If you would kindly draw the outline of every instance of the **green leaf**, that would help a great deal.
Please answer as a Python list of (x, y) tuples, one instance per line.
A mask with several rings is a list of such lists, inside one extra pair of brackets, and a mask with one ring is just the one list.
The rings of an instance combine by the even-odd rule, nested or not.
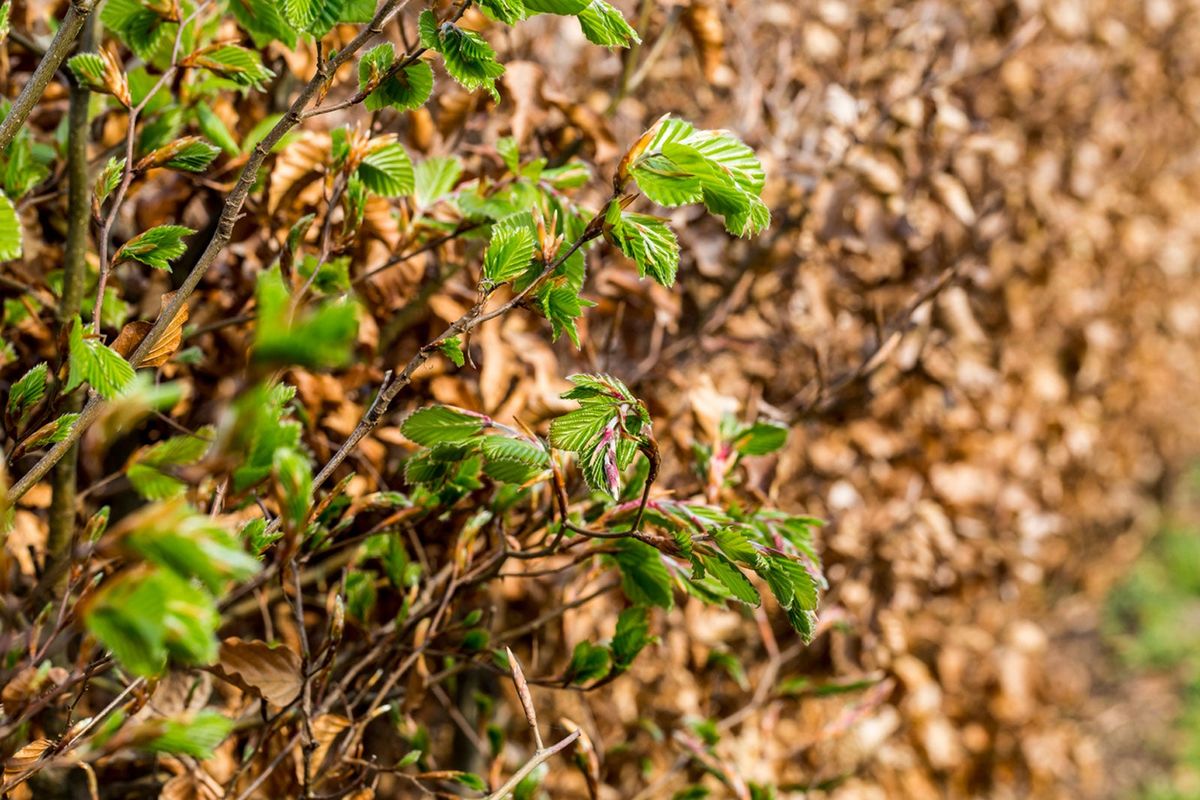
[(302, 30), (308, 30), (311, 25), (316, 22), (327, 0), (283, 0), (279, 4), (288, 23), (295, 28)]
[(157, 64), (169, 57), (171, 48), (178, 25), (164, 21), (159, 15), (136, 0), (106, 0), (100, 13), (100, 21), (116, 34), (137, 56), (145, 61)]
[(275, 73), (263, 65), (259, 53), (238, 45), (226, 43), (211, 45), (187, 57), (185, 61), (188, 65), (207, 69), (242, 86), (262, 90), (265, 83), (275, 77)]
[(526, 227), (504, 226), (499, 224), (494, 227), (492, 238), (484, 255), (483, 278), (487, 287), (495, 286), (509, 281), (523, 274), (529, 266), (534, 250), (535, 245), (533, 232)]
[(435, 14), (429, 9), (425, 9), (420, 14), (418, 20), (418, 32), (421, 45), (425, 48), (440, 52), (441, 46), (441, 42), (438, 30), (438, 23)]
[(24, 427), (36, 406), (45, 397), (48, 365), (43, 362), (34, 366), (12, 385), (7, 401), (6, 414), (13, 429), (19, 429)]
[(652, 640), (649, 634), (649, 618), (647, 608), (635, 606), (626, 609), (619, 615), (614, 636), (610, 644), (614, 670), (621, 672), (627, 671), (636, 657)]
[(212, 597), (199, 587), (165, 569), (150, 567), (143, 567), (121, 573), (105, 582), (88, 605), (83, 619), (89, 632), (109, 650), (124, 668), (137, 675), (151, 677), (162, 673), (170, 657), (187, 664), (210, 664), (217, 658), (218, 646), (215, 635), (220, 619)]
[(601, 679), (607, 676), (612, 667), (612, 659), (610, 651), (602, 645), (594, 645), (586, 641), (581, 641), (575, 646), (566, 675), (569, 682), (580, 684)]
[(484, 779), (478, 775), (470, 772), (455, 771), (450, 777), (450, 779), (468, 788), (478, 792), (487, 792), (488, 788)]
[(465, 363), (465, 357), (460, 338), (456, 336), (445, 339), (438, 344), (439, 351), (458, 367), (462, 367)]
[(176, 225), (165, 225), (152, 228), (127, 241), (113, 256), (113, 264), (135, 260), (157, 269), (171, 270), (170, 261), (183, 255), (188, 250), (183, 238), (196, 232), (192, 228)]
[(390, 106), (401, 110), (418, 108), (426, 103), (431, 95), (434, 81), (432, 69), (426, 61), (418, 60), (394, 74), (387, 74), (395, 59), (394, 47), (390, 43), (377, 46), (363, 56), (359, 63), (359, 91), (364, 91), (369, 87), (373, 87), (363, 103), (368, 110), (377, 110)]
[(151, 500), (164, 500), (181, 494), (188, 487), (185, 482), (165, 472), (163, 468), (192, 464), (200, 460), (210, 445), (212, 436), (212, 427), (206, 427), (197, 431), (196, 435), (183, 435), (171, 438), (141, 450), (134, 457), (127, 471), (127, 477), (136, 490), (144, 497)]
[(106, 92), (108, 88), (104, 80), (106, 69), (106, 63), (98, 53), (86, 52), (77, 54), (68, 60), (68, 66), (72, 73), (80, 84), (95, 91)]
[(435, 405), (413, 411), (402, 423), (400, 428), (403, 435), (414, 442), (429, 447), (440, 444), (465, 442), (481, 433), (489, 422), (486, 417), (443, 405)]
[[(221, 152), (221, 148), (198, 137), (185, 137), (178, 146), (172, 148), (174, 152), (162, 163), (166, 167), (177, 170), (196, 173), (205, 171)], [(233, 146), (235, 154), (237, 151), (236, 144), (225, 129), (224, 133), (229, 143)], [(212, 119), (220, 124), (219, 120), (213, 114)]]
[(769, 454), (782, 448), (786, 443), (789, 430), (787, 426), (777, 422), (764, 420), (755, 423), (739, 433), (734, 443), (735, 447), (740, 454), (753, 456)]
[(720, 554), (714, 554), (705, 556), (697, 556), (707, 573), (711, 574), (736, 599), (756, 607), (761, 603), (761, 599), (756, 589), (736, 565)]
[(346, 607), (351, 616), (362, 622), (369, 622), (377, 599), (377, 592), (375, 584), (375, 573), (366, 571), (356, 570), (346, 575)]
[(468, 91), (485, 88), (496, 102), (500, 102), (500, 96), (495, 87), (495, 80), (504, 73), (504, 67), (496, 61), (494, 49), (480, 35), (448, 23), (437, 30), (440, 45), (437, 49), (442, 55), (447, 72)]
[(748, 565), (753, 567), (757, 562), (758, 552), (739, 528), (731, 526), (726, 526), (712, 530), (711, 534), (717, 546), (728, 559)]
[(462, 165), (459, 159), (452, 156), (426, 158), (415, 166), (415, 196), (418, 206), (425, 209), (429, 208), (452, 191), (462, 174)]
[[(207, 137), (215, 142), (227, 155), (234, 156), (240, 154), (241, 150), (240, 146), (221, 118), (203, 101), (198, 101), (193, 108), (196, 121), (201, 130)], [(199, 172), (206, 168), (212, 159), (199, 169), (191, 169), (190, 171)], [(168, 164), (177, 169), (186, 169), (184, 167)]]
[(727, 230), (741, 236), (758, 233), (769, 224), (770, 214), (760, 196), (766, 179), (761, 164), (750, 148), (726, 131), (695, 130), (689, 123), (667, 117), (657, 124), (650, 141), (633, 159), (628, 171), (644, 194), (656, 204), (674, 206), (702, 202), (711, 213), (723, 216)]
[(650, 605), (671, 609), (673, 605), (670, 576), (658, 550), (647, 544), (631, 537), (619, 540), (617, 552), (613, 557), (622, 573), (622, 588), (631, 603), (638, 605)]
[(350, 287), (349, 266), (350, 260), (348, 256), (344, 256), (327, 260), (319, 265), (316, 257), (308, 254), (297, 267), (297, 272), (302, 278), (308, 279), (316, 269), (316, 276), (313, 280), (313, 286), (323, 294), (335, 294), (348, 291)]
[(616, 416), (615, 410), (604, 406), (593, 406), (589, 405), (563, 415), (551, 421), (550, 440), (555, 448), (570, 452), (581, 453), (592, 449), (605, 429)]
[(96, 203), (102, 205), (106, 199), (117, 187), (120, 183), (126, 162), (124, 158), (119, 159), (111, 157), (96, 179), (93, 190)]
[(236, 722), (212, 710), (205, 709), (193, 715), (166, 720), (163, 733), (144, 745), (144, 749), (153, 752), (188, 755), (201, 760), (211, 758), (214, 751), (233, 729)]
[(259, 320), (256, 332), (254, 355), (256, 361), (320, 368), (343, 366), (350, 360), (357, 335), (357, 306), (348, 298), (326, 301), (315, 306), (309, 305), (293, 318), (290, 309), (290, 297), (278, 269), (274, 268), (260, 273), (257, 289)]
[(539, 13), (547, 13), (568, 16), (577, 15), (588, 7), (590, 0), (522, 0), (528, 13), (534, 14)]
[(479, 7), (491, 18), (508, 25), (513, 25), (523, 19), (525, 15), (525, 8), (521, 0), (478, 0)]
[(99, 394), (106, 399), (112, 399), (133, 381), (135, 372), (131, 364), (114, 351), (96, 339), (84, 339), (81, 321), (75, 317), (69, 336), (69, 375), (64, 391), (69, 391), (86, 381)]
[(0, 193), (0, 261), (8, 261), (22, 258), (22, 227), (14, 205), (7, 195)]
[(603, 0), (593, 0), (577, 14), (581, 27), (586, 38), (592, 43), (604, 46), (628, 47), (642, 41), (637, 33), (627, 22), (621, 12)]
[(196, 513), (179, 499), (147, 506), (122, 524), (128, 529), (120, 541), (124, 548), (186, 580), (196, 580), (213, 592), (220, 591), (230, 580), (243, 579), (258, 571), (258, 562), (242, 548), (240, 542), (226, 529), (207, 515)]
[(395, 197), (411, 193), (414, 187), (414, 172), (413, 165), (407, 153), (401, 144), (392, 142), (377, 148), (365, 157), (357, 168), (356, 173), (367, 188), (376, 194), (387, 197)]
[(564, 332), (577, 348), (581, 348), (581, 342), (575, 323), (583, 314), (583, 309), (595, 304), (582, 298), (574, 287), (567, 285), (557, 285), (549, 284), (539, 291), (537, 298), (542, 312), (552, 326), (552, 338), (556, 341)]
[(679, 246), (675, 235), (664, 219), (641, 214), (621, 212), (614, 225), (606, 226), (609, 239), (628, 257), (636, 262), (640, 276), (644, 277), (648, 274), (661, 285), (669, 287), (674, 284), (679, 264)]
[(27, 451), (49, 444), (65, 440), (72, 430), (80, 414), (72, 412), (63, 415), (37, 429), (21, 442), (21, 447)]
[(281, 448), (275, 452), (273, 462), (276, 479), (282, 490), (283, 498), (282, 512), (285, 520), (290, 522), (295, 529), (302, 527), (307, 518), (312, 495), (312, 471), (310, 462), (304, 455), (292, 448)]
[(519, 172), (520, 162), (520, 155), (518, 146), (514, 137), (510, 136), (506, 136), (501, 138), (497, 141), (495, 146), (498, 153), (511, 173), (516, 174)]
[(274, 41), (279, 40), (290, 49), (295, 49), (297, 42), (297, 35), (283, 15), (280, 3), (275, 0), (230, 0), (230, 7), (240, 26), (250, 34), (256, 47), (260, 49), (264, 48)]

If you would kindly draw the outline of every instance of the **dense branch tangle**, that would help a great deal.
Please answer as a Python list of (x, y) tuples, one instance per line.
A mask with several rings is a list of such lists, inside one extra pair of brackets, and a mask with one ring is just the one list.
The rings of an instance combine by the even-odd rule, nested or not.
[[(513, 674), (536, 744), (532, 757), (488, 796), (501, 797), (582, 736), (578, 730), (546, 747), (537, 726), (529, 687), (599, 690), (625, 672), (650, 639), (651, 608), (670, 608), (681, 589), (712, 603), (760, 604), (757, 575), (802, 637), (812, 636), (820, 577), (808, 519), (729, 502), (739, 461), (779, 450), (787, 430), (771, 422), (728, 423), (697, 465), (707, 479), (690, 500), (652, 494), (661, 459), (648, 408), (615, 376), (574, 374), (562, 398), (579, 406), (551, 421), (549, 435), (442, 404), (412, 411), (399, 427), (415, 449), (403, 465), (407, 491), (350, 495), (348, 475), (317, 496), (383, 421), (421, 367), (435, 357), (465, 368), (474, 329), (519, 309), (545, 317), (553, 334), (580, 344), (576, 322), (584, 313), (588, 247), (602, 238), (634, 262), (640, 275), (671, 287), (679, 266), (679, 245), (666, 219), (629, 210), (639, 200), (663, 206), (702, 205), (734, 235), (751, 236), (768, 226), (762, 167), (752, 150), (732, 136), (665, 116), (630, 147), (595, 211), (576, 206), (572, 192), (591, 182), (588, 167), (576, 161), (552, 168), (508, 139), (495, 143), (504, 174), (463, 180), (464, 165), (454, 157), (428, 158), (415, 166), (395, 135), (353, 124), (332, 131), (323, 205), (294, 226), (278, 259), (258, 274), (251, 366), (218, 424), (193, 430), (162, 414), (174, 394), (134, 373), (173, 358), (188, 301), (229, 244), (264, 165), (287, 134), (308, 119), (366, 108), (416, 109), (430, 98), (433, 53), (462, 87), (492, 94), (503, 67), (482, 35), (458, 26), (471, 0), (419, 13), (419, 42), (398, 55), (390, 43), (364, 50), (407, 5), (407, 0), (384, 0), (348, 43), (329, 56), (320, 41), (357, 0), (298, 0), (280, 5), (246, 0), (236, 20), (255, 40), (312, 34), (318, 43), (316, 69), (275, 124), (252, 146), (196, 263), (163, 303), (157, 320), (126, 326), (110, 348), (102, 339), (108, 277), (119, 262), (166, 270), (183, 253), (186, 228), (164, 224), (139, 233), (109, 254), (110, 239), (133, 184), (160, 168), (201, 173), (220, 150), (197, 135), (160, 143), (135, 159), (157, 100), (191, 70), (206, 70), (249, 90), (274, 77), (250, 47), (205, 39), (204, 24), (219, 4), (129, 0), (109, 5), (104, 24), (159, 75), (135, 86), (110, 48), (76, 55), (69, 67), (82, 86), (108, 96), (128, 121), (121, 154), (102, 166), (92, 200), (100, 264), (90, 336), (78, 318), (62, 320), (69, 335), (65, 386), (35, 366), (14, 388), (8, 406), (27, 450), (49, 447), (6, 493), (10, 505), (23, 498), (109, 410), (139, 419), (154, 411), (180, 434), (136, 450), (122, 471), (141, 508), (111, 523), (100, 511), (75, 538), (74, 561), (49, 565), (24, 614), (55, 623), (6, 640), (31, 649), (22, 671), (62, 658), (77, 627), (90, 633), (78, 670), (48, 696), (60, 696), (116, 665), (129, 677), (101, 717), (169, 668), (207, 667), (257, 700), (236, 722), (211, 709), (154, 724), (181, 726), (165, 742), (134, 726), (128, 735), (153, 752), (200, 758), (236, 727), (250, 752), (223, 789), (228, 797), (250, 797), (297, 749), (299, 794), (330, 797), (394, 774), (425, 788), (457, 783), (487, 793), (487, 783), (472, 774), (434, 768), (429, 754), (396, 765), (358, 759), (370, 723), (399, 701), (409, 705), (468, 674)], [(318, 470), (309, 455), (284, 373), (289, 369), (329, 370), (349, 364), (358, 318), (350, 289), (388, 266), (460, 238), (480, 262), (466, 267), (476, 293), (470, 309), (390, 371), (358, 425)], [(619, 586), (628, 602), (609, 641), (581, 643), (540, 675), (524, 678), (508, 645), (545, 634), (569, 611), (612, 594)], [(357, 237), (368, 198), (404, 198), (414, 234), (402, 255), (351, 280), (342, 250)], [(616, 574), (585, 585), (561, 606), (504, 629), (489, 629), (483, 590), (495, 580), (540, 580), (561, 588), (596, 567)], [(506, 25), (538, 12), (577, 17), (586, 37), (600, 45), (625, 46), (639, 39), (618, 11), (600, 0), (477, 0), (490, 17)], [(108, 751), (85, 740), (90, 728), (39, 753), (5, 788), (22, 782), (47, 763), (99, 759)], [(218, 649), (217, 630), (279, 638), (268, 608), (286, 601), (292, 649), (273, 650), (262, 641), (230, 638)], [(90, 396), (80, 412), (25, 432), (29, 421), (86, 384)], [(357, 58), (358, 88), (346, 100), (323, 103), (339, 70)], [(262, 514), (233, 534), (221, 512), (258, 507)], [(64, 570), (71, 573), (50, 612), (36, 608)], [(4, 731), (47, 712), (51, 700), (42, 697)], [(452, 229), (424, 213), (440, 206), (458, 217)], [(312, 621), (323, 591), (330, 624)], [(147, 26), (169, 32), (156, 42), (142, 38)], [(487, 239), (480, 252), (466, 237)], [(306, 235), (315, 224), (315, 254)]]

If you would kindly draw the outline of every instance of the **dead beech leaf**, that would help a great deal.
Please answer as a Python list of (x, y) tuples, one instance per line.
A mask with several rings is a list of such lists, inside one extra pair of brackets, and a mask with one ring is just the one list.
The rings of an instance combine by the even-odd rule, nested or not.
[[(175, 317), (155, 344), (135, 366), (137, 368), (163, 366), (182, 344), (183, 327), (189, 317), (189, 306), (185, 303), (180, 308)], [(125, 325), (111, 345), (112, 349), (126, 359), (138, 347), (153, 327), (152, 323), (145, 321), (133, 321)], [(163, 295), (160, 304), (160, 315), (174, 299), (176, 292), (168, 292)]]
[(683, 22), (693, 41), (705, 79), (712, 83), (718, 82), (725, 55), (725, 35), (722, 21), (718, 10), (710, 0), (693, 0), (683, 15)]
[(314, 769), (320, 769), (333, 742), (341, 732), (350, 726), (350, 721), (345, 717), (334, 714), (322, 714), (313, 719), (311, 725), (314, 739), (317, 745), (312, 758), (311, 763)]
[(34, 666), (29, 666), (17, 673), (0, 692), (0, 700), (3, 704), (4, 712), (11, 717), (28, 703), (48, 691), (65, 683), (69, 676), (67, 670), (61, 667), (52, 667), (46, 671)]
[(231, 637), (224, 640), (220, 647), (218, 661), (210, 669), (213, 673), (230, 683), (263, 699), (276, 706), (286, 706), (294, 700), (302, 688), (301, 663), (300, 657), (292, 650), (283, 646), (273, 647), (262, 641)]
[(45, 737), (33, 741), (19, 749), (5, 764), (4, 781), (7, 783), (22, 775), (41, 760), (45, 753), (53, 747), (53, 742)]

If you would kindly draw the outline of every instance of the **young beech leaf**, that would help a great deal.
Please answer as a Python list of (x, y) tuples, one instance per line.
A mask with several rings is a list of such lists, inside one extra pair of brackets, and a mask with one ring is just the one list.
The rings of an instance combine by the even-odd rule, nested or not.
[(167, 22), (157, 13), (136, 0), (106, 0), (100, 14), (100, 21), (112, 31), (140, 58), (148, 62), (158, 63), (170, 56), (170, 49), (178, 26)]
[(121, 573), (105, 582), (88, 605), (84, 615), (84, 622), (89, 632), (108, 649), (122, 666), (134, 674), (149, 677), (161, 674), (170, 658), (189, 664), (208, 664), (215, 660), (217, 653), (215, 632), (221, 620), (213, 598), (202, 588), (166, 569), (145, 565)]
[(75, 317), (69, 336), (69, 372), (65, 391), (69, 391), (86, 381), (99, 394), (106, 399), (112, 399), (134, 379), (134, 368), (125, 359), (96, 339), (84, 338), (81, 321)]
[(450, 156), (426, 158), (415, 166), (415, 196), (418, 206), (424, 209), (428, 209), (453, 190), (462, 173), (462, 165), (458, 158)]
[(0, 193), (0, 261), (7, 261), (22, 258), (22, 227), (14, 206), (12, 202), (6, 194)]
[(152, 228), (127, 241), (113, 256), (113, 264), (120, 263), (124, 261), (135, 260), (157, 269), (171, 270), (170, 261), (183, 255), (188, 247), (182, 239), (196, 232), (192, 228), (176, 225), (165, 225)]
[(618, 541), (616, 553), (613, 557), (621, 571), (623, 591), (632, 603), (640, 605), (648, 605), (671, 609), (673, 602), (670, 576), (658, 550), (650, 545), (633, 538), (624, 538)]
[(739, 432), (734, 442), (735, 449), (742, 455), (765, 455), (781, 449), (786, 443), (789, 430), (787, 426), (777, 422), (766, 420), (761, 420)]
[(479, 7), (491, 18), (508, 25), (513, 25), (523, 19), (525, 15), (525, 8), (521, 0), (478, 0)]
[[(236, 156), (241, 152), (241, 148), (234, 136), (221, 118), (205, 103), (199, 101), (193, 108), (194, 117), (201, 131), (227, 154), (231, 156)], [(185, 168), (171, 164), (172, 168), (181, 169)], [(201, 169), (206, 168), (211, 159)]]
[(401, 431), (405, 437), (423, 446), (430, 447), (441, 444), (459, 443), (464, 442), (480, 434), (489, 423), (488, 418), (480, 415), (443, 405), (436, 405), (416, 410), (406, 418), (401, 425)]
[(10, 425), (15, 429), (23, 428), (37, 405), (45, 397), (48, 366), (44, 361), (33, 367), (11, 386), (6, 407), (6, 414)]
[(186, 57), (182, 62), (185, 66), (205, 68), (244, 87), (263, 89), (265, 83), (275, 77), (275, 73), (263, 65), (259, 53), (239, 45), (224, 43), (218, 43), (203, 48)]
[(147, 751), (179, 755), (186, 755), (201, 760), (210, 759), (214, 751), (234, 728), (234, 721), (212, 710), (204, 709), (197, 713), (164, 720), (160, 723), (162, 727), (162, 733), (145, 744), (140, 746)]
[(504, 67), (496, 61), (495, 52), (488, 42), (475, 32), (465, 30), (453, 24), (446, 24), (437, 29), (438, 45), (437, 50), (443, 55), (443, 62), (448, 73), (468, 91), (485, 88), (496, 102), (500, 103), (500, 96), (495, 87), (495, 80), (504, 74)]
[(441, 42), (438, 30), (438, 23), (435, 15), (430, 9), (426, 9), (418, 16), (418, 34), (421, 45), (428, 49), (440, 52), (441, 48)]
[(356, 174), (367, 188), (376, 194), (387, 197), (395, 197), (411, 193), (414, 187), (414, 172), (412, 162), (402, 145), (396, 142), (384, 141), (376, 146), (362, 161), (356, 169)]
[(614, 670), (623, 672), (629, 668), (638, 654), (650, 643), (648, 610), (640, 606), (634, 606), (626, 609), (620, 613), (613, 638), (610, 645)]
[(156, 167), (165, 167), (176, 170), (196, 173), (205, 171), (220, 153), (222, 149), (197, 136), (185, 136), (156, 149), (136, 163), (136, 167), (139, 172)]
[(451, 337), (439, 343), (438, 348), (446, 357), (458, 367), (462, 367), (465, 363), (465, 357), (462, 346), (462, 343), (459, 337)]
[(525, 227), (505, 226), (499, 224), (494, 227), (492, 238), (484, 255), (483, 276), (485, 284), (489, 287), (507, 282), (523, 274), (528, 267), (532, 258), (535, 245), (533, 231)]
[(761, 601), (758, 592), (737, 566), (720, 554), (704, 555), (697, 556), (706, 572), (711, 575), (735, 598), (743, 602), (757, 607)]
[(761, 164), (751, 149), (726, 131), (697, 130), (688, 123), (665, 116), (643, 136), (624, 158), (618, 170), (618, 180), (623, 182), (627, 176), (634, 179), (643, 193), (653, 202), (669, 207), (702, 202), (711, 213), (723, 216), (727, 230), (741, 236), (757, 233), (766, 228), (770, 220), (769, 212), (760, 197), (766, 179)]
[(276, 0), (230, 0), (230, 7), (238, 23), (252, 38), (256, 47), (260, 49), (267, 47), (272, 41), (279, 40), (289, 49), (294, 49), (297, 42), (297, 34), (285, 18), (280, 3)]
[(591, 43), (611, 47), (627, 47), (642, 41), (637, 33), (627, 22), (621, 12), (604, 0), (592, 0), (589, 4), (577, 14), (583, 34)]
[[(637, 264), (639, 275), (644, 277), (648, 274), (661, 285), (668, 287), (674, 285), (679, 263), (679, 246), (675, 235), (664, 219), (647, 215), (624, 212), (607, 215), (605, 230), (608, 239)], [(611, 207), (620, 208), (615, 201)], [(609, 217), (615, 218), (609, 223)]]
[(577, 15), (589, 6), (590, 0), (522, 0), (528, 14), (545, 13), (560, 15)]
[(68, 62), (68, 66), (79, 84), (97, 92), (113, 95), (127, 108), (132, 105), (128, 81), (126, 75), (111, 53), (104, 49), (98, 52), (86, 52), (75, 55)]
[(569, 682), (579, 684), (601, 679), (607, 676), (612, 667), (612, 658), (609, 649), (601, 645), (595, 645), (586, 641), (580, 641), (574, 649), (571, 661), (567, 669), (566, 677)]
[(359, 63), (359, 91), (370, 91), (363, 103), (368, 110), (377, 110), (390, 106), (400, 109), (417, 109), (429, 100), (433, 86), (433, 71), (426, 61), (418, 60), (394, 74), (387, 74), (395, 59), (394, 46), (388, 42), (374, 48), (363, 56)]

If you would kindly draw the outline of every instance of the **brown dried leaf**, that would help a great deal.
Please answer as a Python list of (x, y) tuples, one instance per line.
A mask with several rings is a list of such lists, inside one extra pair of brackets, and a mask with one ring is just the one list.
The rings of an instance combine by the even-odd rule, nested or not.
[[(189, 317), (189, 309), (186, 303), (180, 307), (175, 317), (156, 343), (134, 367), (138, 368), (163, 366), (181, 345), (183, 336), (183, 327)], [(135, 351), (153, 327), (152, 323), (145, 321), (133, 321), (124, 326), (110, 347), (126, 359)], [(160, 304), (160, 315), (172, 301), (176, 293), (168, 292), (163, 295)]]
[(341, 732), (350, 726), (350, 721), (345, 717), (334, 714), (322, 714), (313, 719), (311, 725), (314, 739), (317, 745), (310, 763), (316, 771), (323, 763), (333, 742)]
[(20, 776), (39, 762), (47, 751), (52, 749), (54, 743), (50, 739), (42, 738), (33, 741), (19, 749), (6, 763), (4, 773), (4, 781), (7, 783)]
[(706, 80), (714, 83), (718, 82), (725, 55), (725, 35), (722, 21), (718, 10), (710, 0), (694, 0), (684, 12), (683, 22), (693, 41)]
[(240, 688), (266, 700), (274, 705), (282, 707), (291, 703), (302, 689), (301, 658), (292, 650), (284, 646), (273, 647), (262, 641), (229, 637), (222, 642), (217, 663), (210, 668), (215, 675)]
[(26, 704), (50, 690), (65, 683), (69, 675), (66, 669), (59, 667), (52, 667), (45, 671), (35, 666), (28, 666), (15, 675), (0, 693), (0, 700), (3, 704), (5, 714), (12, 718)]

